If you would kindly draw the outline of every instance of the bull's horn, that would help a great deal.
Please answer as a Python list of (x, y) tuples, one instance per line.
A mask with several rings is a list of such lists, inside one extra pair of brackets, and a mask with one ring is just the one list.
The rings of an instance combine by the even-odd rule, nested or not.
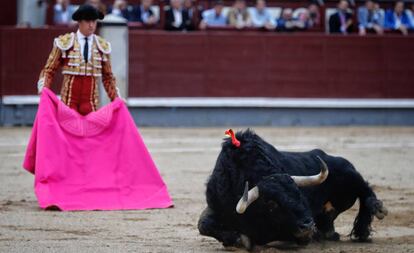
[(322, 167), (321, 166), (321, 171), (319, 174), (311, 176), (290, 176), (299, 187), (311, 186), (318, 185), (324, 182), (328, 176), (329, 173), (328, 168), (325, 162), (318, 156), (316, 157), (320, 160)]
[(256, 186), (250, 190), (248, 190), (248, 182), (246, 182), (245, 187), (245, 189), (242, 197), (239, 201), (236, 207), (236, 212), (240, 214), (243, 214), (246, 210), (248, 206), (256, 200), (259, 196), (259, 190), (257, 186)]

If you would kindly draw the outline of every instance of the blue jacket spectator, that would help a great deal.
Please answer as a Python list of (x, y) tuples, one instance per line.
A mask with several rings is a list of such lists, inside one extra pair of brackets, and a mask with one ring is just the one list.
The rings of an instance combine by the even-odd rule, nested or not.
[(126, 0), (115, 0), (113, 5), (111, 9), (110, 7), (109, 13), (110, 13), (113, 15), (124, 18), (128, 21), (132, 21), (133, 17), (133, 9), (135, 9), (131, 6), (128, 6), (128, 4)]
[(357, 15), (359, 26), (358, 25), (360, 35), (365, 35), (367, 30), (371, 30), (377, 32), (375, 33), (381, 34), (383, 33), (384, 21), (384, 17), (383, 13), (381, 9), (379, 9), (379, 6), (374, 6), (376, 5), (373, 0), (367, 0), (365, 4), (366, 5), (359, 8), (358, 7), (358, 11)]
[(407, 13), (404, 9), (404, 2), (402, 1), (397, 1), (395, 4), (394, 10), (387, 10), (385, 14), (385, 20), (384, 27), (390, 29), (395, 30), (399, 30), (402, 34), (407, 35), (408, 33), (408, 29), (412, 29), (414, 27), (413, 26), (409, 17)]
[(398, 16), (391, 10), (387, 10), (385, 14), (385, 27), (391, 29), (397, 29), (402, 25), (404, 25), (409, 28), (412, 28), (412, 25), (409, 17), (406, 12), (404, 12), (399, 16)]
[(301, 30), (306, 28), (306, 24), (296, 18), (293, 18), (293, 10), (290, 8), (284, 8), (282, 12), (281, 17), (277, 20), (276, 31), (288, 32), (297, 30)]
[(225, 26), (227, 23), (227, 18), (222, 13), (218, 14), (217, 13), (215, 9), (210, 9), (203, 12), (202, 17), (203, 17), (203, 21), (207, 23), (208, 26)]
[(270, 30), (275, 28), (276, 24), (274, 19), (269, 11), (266, 7), (266, 1), (264, 0), (257, 0), (256, 4), (256, 8), (253, 8), (250, 13), (252, 21), (253, 27), (264, 28)]
[(151, 11), (152, 0), (142, 0), (140, 5), (135, 7), (131, 15), (131, 21), (136, 22), (138, 22), (145, 25), (154, 25), (158, 22), (157, 18), (152, 10)]
[(213, 27), (227, 26), (227, 17), (223, 14), (222, 10), (224, 5), (222, 1), (219, 0), (214, 3), (214, 8), (212, 9), (207, 10), (202, 13), (202, 20), (200, 24), (200, 29), (204, 29), (208, 27), (208, 26)]

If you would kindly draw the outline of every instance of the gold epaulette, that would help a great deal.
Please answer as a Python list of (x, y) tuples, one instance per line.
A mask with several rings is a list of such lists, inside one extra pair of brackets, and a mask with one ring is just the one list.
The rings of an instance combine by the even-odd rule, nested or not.
[(65, 34), (60, 36), (56, 38), (55, 38), (54, 42), (56, 47), (58, 47), (61, 51), (65, 51), (69, 49), (73, 46), (74, 42), (75, 34), (73, 33), (67, 33)]
[(100, 51), (105, 54), (110, 54), (111, 52), (111, 44), (103, 38), (97, 35), (94, 35), (96, 42), (97, 46), (99, 50)]

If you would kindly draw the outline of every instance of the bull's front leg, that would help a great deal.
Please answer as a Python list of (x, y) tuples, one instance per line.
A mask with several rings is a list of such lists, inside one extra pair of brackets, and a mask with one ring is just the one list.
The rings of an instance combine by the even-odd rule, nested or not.
[(208, 236), (212, 237), (223, 243), (223, 246), (228, 247), (243, 247), (249, 250), (253, 247), (248, 237), (236, 231), (229, 230), (224, 227), (217, 216), (211, 208), (207, 207), (202, 213), (199, 219), (198, 224), (198, 228), (201, 235)]

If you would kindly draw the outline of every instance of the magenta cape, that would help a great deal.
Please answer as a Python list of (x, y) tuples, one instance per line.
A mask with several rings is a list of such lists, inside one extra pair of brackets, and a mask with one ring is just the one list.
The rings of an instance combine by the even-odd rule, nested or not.
[(110, 210), (131, 209), (166, 208), (173, 205), (166, 186), (161, 177), (123, 101), (118, 99), (95, 112), (82, 116), (59, 101), (53, 92), (46, 88), (42, 92), (39, 106), (31, 136), (27, 149), (23, 167), (35, 175), (35, 192), (41, 208), (52, 206), (57, 206), (62, 210)]

